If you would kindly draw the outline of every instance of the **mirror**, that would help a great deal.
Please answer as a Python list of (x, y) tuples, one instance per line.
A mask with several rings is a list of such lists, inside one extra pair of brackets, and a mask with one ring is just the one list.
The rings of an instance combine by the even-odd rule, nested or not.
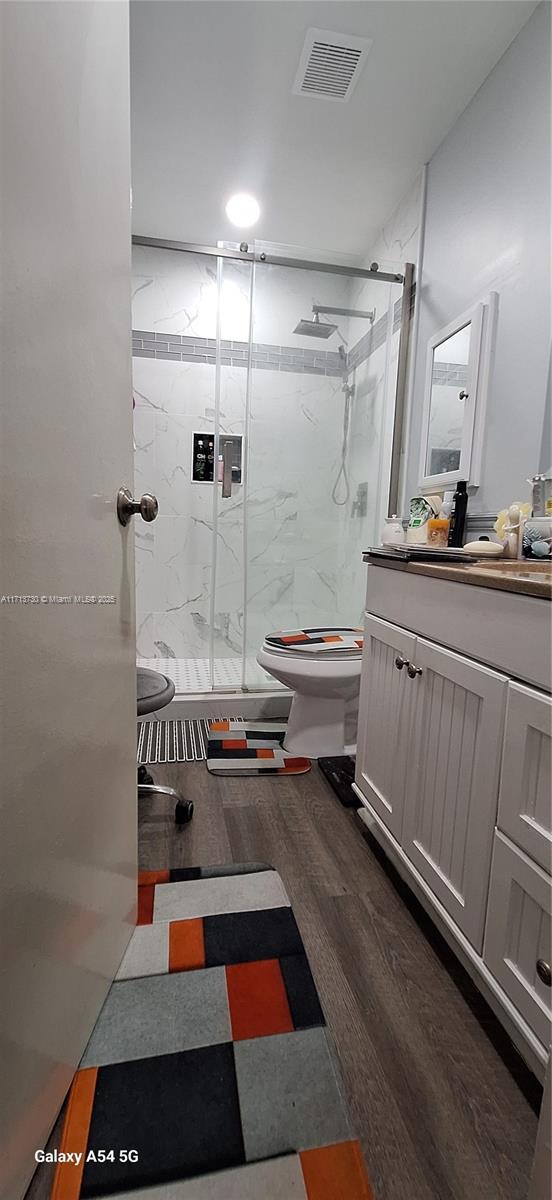
[(465, 312), (429, 340), (428, 346), (420, 469), (420, 486), (422, 490), (447, 488), (464, 478), (473, 486), (478, 484), (484, 421), (485, 398), (490, 366), (491, 334), (496, 312), (496, 294), (492, 293), (486, 301)]
[(429, 477), (459, 471), (462, 445), (462, 434), (466, 411), (466, 401), (469, 397), (468, 386), (468, 374), (471, 322), (433, 348), (429, 418), (425, 470), (424, 474)]

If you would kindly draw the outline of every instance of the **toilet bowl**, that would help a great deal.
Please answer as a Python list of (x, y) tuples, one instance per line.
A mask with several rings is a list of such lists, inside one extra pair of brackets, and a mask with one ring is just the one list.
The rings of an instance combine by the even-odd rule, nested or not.
[(343, 755), (355, 751), (362, 650), (362, 633), (354, 629), (320, 630), (307, 629), (303, 631), (287, 631), (267, 636), (257, 656), (258, 663), (271, 675), (293, 691), (293, 696), (283, 748), (294, 755), (312, 758)]

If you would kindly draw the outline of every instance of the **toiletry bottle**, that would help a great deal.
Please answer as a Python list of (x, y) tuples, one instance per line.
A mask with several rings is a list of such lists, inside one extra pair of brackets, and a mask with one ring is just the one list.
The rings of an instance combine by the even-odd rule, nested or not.
[(438, 516), (430, 518), (427, 523), (428, 533), (428, 544), (435, 547), (447, 548), (450, 525), (450, 517), (452, 506), (452, 500), (447, 498), (452, 493), (445, 493)]
[(205, 453), (203, 440), (199, 439), (197, 444), (196, 461), (196, 470), (195, 477), (197, 481), (204, 481), (205, 477), (206, 454)]
[(468, 499), (466, 481), (458, 481), (457, 487), (453, 497), (453, 502), (448, 539), (448, 545), (454, 547), (462, 547), (464, 542), (464, 536)]

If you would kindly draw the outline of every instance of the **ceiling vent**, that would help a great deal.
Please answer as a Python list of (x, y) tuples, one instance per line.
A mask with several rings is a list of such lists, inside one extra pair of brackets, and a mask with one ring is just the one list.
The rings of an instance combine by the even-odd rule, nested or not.
[(319, 97), (344, 103), (349, 100), (360, 75), (372, 43), (371, 39), (334, 33), (326, 30), (311, 28), (307, 33), (293, 89), (294, 94), (304, 96)]

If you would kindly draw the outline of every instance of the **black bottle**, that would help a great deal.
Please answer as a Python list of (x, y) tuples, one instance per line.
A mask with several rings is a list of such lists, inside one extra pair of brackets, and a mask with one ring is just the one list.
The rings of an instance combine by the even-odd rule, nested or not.
[(457, 487), (453, 497), (453, 505), (451, 514), (448, 538), (448, 547), (462, 547), (464, 543), (464, 534), (468, 502), (467, 487), (467, 481), (458, 481)]

